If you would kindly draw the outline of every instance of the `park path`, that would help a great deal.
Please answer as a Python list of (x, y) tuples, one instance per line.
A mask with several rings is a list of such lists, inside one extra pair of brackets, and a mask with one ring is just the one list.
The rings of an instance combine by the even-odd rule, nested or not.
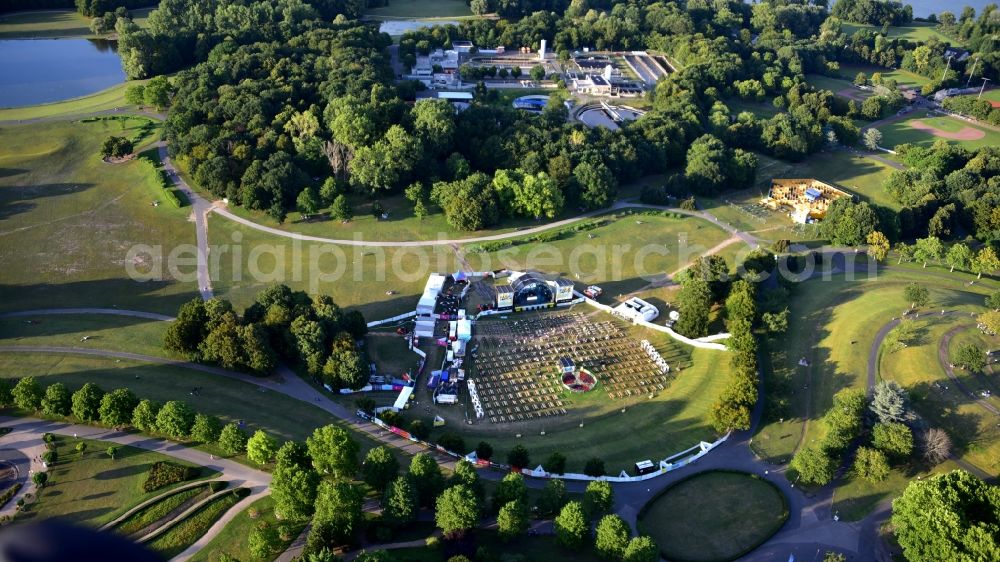
[(17, 311), (0, 313), (0, 318), (19, 317), (27, 317), (45, 315), (111, 315), (138, 318), (159, 321), (173, 321), (175, 318), (171, 316), (151, 312), (128, 310), (112, 308), (52, 308), (50, 309), (41, 309)]
[[(126, 433), (117, 430), (31, 418), (20, 418), (0, 416), (0, 423), (13, 430), (3, 438), (3, 447), (32, 452), (44, 450), (43, 434), (48, 433), (71, 436), (76, 438), (106, 441), (158, 453), (220, 472), (233, 488), (242, 487), (249, 489), (250, 494), (223, 514), (204, 536), (172, 560), (179, 561), (186, 560), (201, 549), (237, 515), (253, 502), (269, 494), (271, 474), (179, 444), (134, 433)], [(29, 480), (19, 494), (35, 492), (33, 483)], [(33, 461), (35, 452), (32, 456), (32, 466), (42, 470), (41, 464)]]

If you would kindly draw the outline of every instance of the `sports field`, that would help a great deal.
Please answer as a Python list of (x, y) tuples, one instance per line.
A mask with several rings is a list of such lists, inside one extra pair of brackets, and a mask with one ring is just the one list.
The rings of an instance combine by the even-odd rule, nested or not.
[(818, 74), (809, 74), (805, 76), (807, 82), (817, 88), (828, 90), (840, 96), (860, 103), (864, 100), (874, 94), (871, 90), (863, 90), (854, 86), (853, 80), (835, 78)]
[(877, 128), (883, 133), (883, 146), (891, 147), (906, 143), (927, 147), (940, 139), (972, 149), (984, 146), (997, 146), (1000, 142), (1000, 133), (972, 122), (949, 116), (932, 115), (921, 109), (905, 119), (882, 125)]
[(1000, 104), (1000, 88), (987, 88), (980, 97), (978, 93), (965, 96), (958, 96), (961, 97), (965, 97), (981, 99), (989, 101), (994, 102), (994, 104)]
[(473, 15), (466, 2), (462, 0), (389, 0), (387, 6), (370, 8), (365, 12), (366, 16), (380, 18), (414, 18), (421, 19), (426, 18), (445, 17), (450, 18)]
[[(0, 302), (0, 310), (77, 306), (99, 306), (137, 309), (172, 314), (180, 303), (195, 295), (195, 282), (142, 282), (130, 280), (126, 265), (139, 269), (159, 263), (126, 263), (129, 249), (136, 245), (163, 246), (166, 255), (177, 246), (194, 243), (194, 227), (188, 221), (189, 210), (167, 205), (152, 173), (138, 162), (111, 164), (102, 162), (98, 153), (100, 143), (110, 135), (134, 136), (147, 118), (120, 121), (74, 122), (48, 122), (0, 128), (0, 213), (0, 239), (7, 250), (0, 255), (0, 286), (7, 291), (17, 291), (18, 298)], [(151, 142), (153, 136), (146, 136), (143, 143)]]
[(639, 516), (639, 531), (652, 537), (666, 560), (709, 561), (732, 560), (751, 550), (768, 539), (781, 528), (788, 516), (787, 502), (776, 486), (753, 474), (725, 471), (711, 471), (696, 474), (668, 488), (644, 507)]

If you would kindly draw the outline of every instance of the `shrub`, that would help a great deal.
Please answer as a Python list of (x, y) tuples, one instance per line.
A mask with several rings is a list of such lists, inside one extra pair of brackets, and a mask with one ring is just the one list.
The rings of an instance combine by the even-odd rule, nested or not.
[(22, 483), (16, 483), (3, 491), (0, 495), (0, 508), (2, 508), (9, 502), (11, 498), (19, 492), (22, 486)]
[(152, 465), (143, 484), (143, 490), (148, 493), (170, 485), (195, 478), (198, 474), (197, 469), (166, 461), (159, 461)]

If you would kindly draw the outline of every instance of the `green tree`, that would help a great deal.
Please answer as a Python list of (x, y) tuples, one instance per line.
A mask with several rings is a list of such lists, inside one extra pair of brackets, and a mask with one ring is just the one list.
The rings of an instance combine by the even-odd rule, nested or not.
[(927, 304), (929, 297), (929, 290), (924, 286), (914, 282), (907, 285), (904, 289), (904, 298), (911, 303), (911, 308), (920, 308)]
[(931, 260), (940, 260), (943, 250), (943, 245), (937, 236), (929, 236), (925, 238), (916, 240), (914, 258), (924, 263), (923, 267), (927, 267), (927, 262)]
[(589, 209), (595, 209), (607, 207), (613, 202), (617, 194), (617, 182), (613, 173), (604, 163), (600, 162), (593, 163), (588, 161), (582, 161), (573, 170), (573, 176), (581, 188), (580, 201)]
[(586, 538), (589, 533), (590, 528), (582, 506), (579, 502), (571, 501), (562, 508), (558, 516), (554, 519), (553, 524), (557, 540), (561, 545), (574, 549), (578, 549), (582, 547)]
[(12, 392), (13, 388), (8, 380), (4, 379), (0, 379), (0, 408), (9, 406), (9, 405), (13, 404), (14, 400)]
[(362, 512), (364, 497), (360, 490), (351, 483), (344, 481), (331, 482), (324, 480), (319, 485), (317, 495), (313, 520), (331, 524), (331, 528), (336, 544), (350, 544), (355, 535), (362, 527), (364, 518)]
[(906, 421), (912, 417), (908, 407), (908, 394), (899, 384), (893, 381), (882, 381), (876, 385), (873, 391), (870, 409), (882, 423)]
[(115, 158), (118, 159), (123, 158), (131, 153), (134, 147), (132, 141), (126, 137), (118, 136), (110, 136), (103, 142), (100, 150), (100, 154), (103, 159)]
[(275, 504), (275, 514), (283, 519), (296, 520), (308, 517), (313, 511), (320, 477), (311, 466), (311, 460), (304, 445), (300, 443), (290, 441), (283, 444), (276, 456), (275, 466), (272, 476), (271, 489)]
[(530, 69), (529, 74), (532, 80), (536, 82), (540, 82), (544, 79), (546, 74), (545, 69), (542, 65), (538, 64), (539, 65), (535, 65)]
[(888, 239), (882, 232), (876, 231), (872, 231), (867, 235), (868, 253), (876, 262), (883, 262), (886, 258), (890, 248), (890, 244)]
[(193, 425), (191, 431), (191, 438), (201, 443), (213, 443), (219, 440), (220, 434), (222, 427), (221, 421), (217, 417), (200, 413), (195, 416)]
[(115, 459), (119, 450), (119, 446), (109, 446), (106, 450), (106, 454), (113, 460)]
[(584, 474), (594, 477), (604, 476), (606, 474), (605, 465), (603, 459), (594, 457), (587, 460), (584, 467)]
[(864, 86), (868, 84), (868, 79), (864, 72), (858, 72), (853, 82), (856, 86)]
[(196, 297), (180, 306), (176, 319), (169, 324), (164, 339), (164, 347), (169, 350), (178, 351), (193, 357), (197, 354), (200, 344), (208, 334), (207, 325), (208, 319), (205, 303), (200, 297)]
[(478, 503), (475, 493), (465, 485), (457, 485), (444, 490), (436, 500), (435, 513), (435, 523), (442, 531), (446, 538), (454, 538), (460, 536), (477, 525), (480, 517)]
[(387, 447), (383, 446), (378, 446), (368, 451), (361, 466), (361, 470), (364, 481), (376, 490), (384, 490), (388, 484), (396, 478), (399, 470), (399, 466), (398, 462)]
[(507, 463), (513, 467), (520, 468), (528, 468), (530, 465), (530, 456), (528, 451), (523, 445), (516, 445), (508, 454), (507, 459)]
[(889, 475), (890, 469), (887, 457), (882, 451), (866, 447), (859, 447), (856, 452), (854, 464), (853, 468), (856, 475), (861, 478), (874, 483), (884, 481)]
[(895, 536), (908, 560), (993, 560), (1000, 551), (1000, 542), (996, 530), (1000, 525), (1000, 488), (990, 485), (963, 470), (955, 470), (947, 473), (935, 475), (922, 480), (912, 480), (899, 498), (893, 501), (892, 524), (895, 530)]
[(958, 348), (955, 358), (956, 364), (961, 365), (969, 371), (974, 373), (978, 373), (982, 372), (986, 365), (986, 353), (973, 344), (964, 344)]
[(444, 482), (439, 465), (428, 453), (419, 453), (411, 459), (408, 473), (412, 484), (416, 490), (420, 506), (428, 507), (434, 505), (434, 499), (443, 487)]
[(658, 562), (659, 558), (659, 550), (655, 542), (649, 536), (638, 536), (631, 539), (626, 548), (622, 558), (623, 562)]
[(87, 383), (72, 395), (72, 414), (78, 419), (85, 422), (94, 422), (99, 420), (99, 414), (100, 406), (104, 393), (95, 383)]
[(557, 479), (553, 478), (548, 480), (540, 495), (537, 504), (538, 510), (542, 516), (557, 514), (567, 500), (567, 494), (565, 482), (561, 479)]
[(71, 394), (64, 384), (58, 382), (50, 385), (46, 388), (44, 397), (41, 402), (41, 409), (44, 414), (52, 416), (68, 416), (71, 410)]
[(993, 334), (1000, 334), (1000, 311), (989, 311), (979, 315), (977, 319), (980, 324), (985, 327), (987, 331)]
[(883, 139), (882, 133), (878, 129), (872, 128), (867, 128), (862, 134), (862, 140), (865, 147), (866, 148), (871, 151), (877, 151), (880, 146)]
[(276, 439), (272, 437), (264, 430), (257, 430), (248, 440), (246, 446), (248, 460), (261, 465), (267, 464), (273, 458), (277, 451), (278, 447)]
[(400, 476), (390, 483), (383, 496), (383, 517), (389, 522), (396, 525), (405, 525), (415, 520), (419, 507), (417, 492), (408, 477)]
[(967, 245), (960, 243), (955, 243), (948, 251), (945, 257), (946, 261), (950, 267), (952, 273), (956, 268), (963, 269), (969, 269), (974, 255), (972, 251)]
[(323, 205), (318, 192), (315, 187), (307, 187), (297, 194), (296, 205), (299, 211), (305, 216), (309, 216), (315, 214), (320, 208)]
[(811, 445), (797, 451), (792, 459), (790, 466), (799, 474), (799, 478), (804, 482), (822, 486), (832, 481), (837, 464), (821, 446)]
[(279, 540), (277, 530), (266, 521), (260, 521), (247, 536), (247, 549), (251, 556), (256, 559), (263, 559), (268, 558), (275, 554), (279, 547)]
[(679, 317), (674, 326), (674, 330), (683, 335), (692, 338), (706, 336), (708, 331), (709, 315), (712, 304), (712, 294), (707, 280), (698, 275), (689, 275), (683, 279), (681, 288), (677, 298)]
[(776, 313), (766, 312), (762, 314), (762, 320), (769, 333), (776, 334), (784, 333), (788, 329), (790, 313), (789, 309), (787, 307)]
[(985, 298), (984, 302), (986, 307), (992, 309), (996, 311), (1000, 310), (1000, 290), (994, 290), (990, 295)]
[(159, 409), (159, 405), (151, 400), (142, 399), (133, 411), (131, 423), (134, 428), (146, 433), (152, 433), (156, 431), (156, 422)]
[(476, 446), (475, 452), (478, 459), (485, 460), (489, 460), (492, 458), (494, 451), (492, 446), (488, 442), (482, 441)]
[(878, 423), (874, 426), (872, 434), (872, 440), (873, 446), (895, 460), (901, 460), (909, 457), (913, 450), (914, 443), (912, 431), (905, 424), (897, 422), (889, 422), (885, 423)]
[(235, 423), (229, 423), (223, 427), (219, 435), (218, 442), (220, 449), (227, 454), (232, 455), (240, 454), (246, 451), (248, 438), (247, 434)]
[(831, 551), (827, 551), (824, 556), (823, 562), (847, 562), (847, 557), (843, 554)]
[(527, 497), (527, 487), (522, 474), (514, 472), (511, 472), (504, 476), (497, 486), (493, 498), (493, 505), (495, 510), (499, 510), (502, 506), (514, 501), (519, 501), (522, 505), (526, 505)]
[(37, 488), (43, 488), (46, 484), (48, 480), (48, 472), (36, 472), (32, 474), (32, 481)]
[(528, 528), (529, 521), (527, 508), (523, 501), (519, 500), (514, 500), (503, 505), (500, 509), (497, 518), (497, 527), (498, 533), (502, 540), (509, 541), (526, 532)]
[(589, 482), (585, 489), (584, 496), (584, 505), (588, 514), (593, 517), (608, 513), (611, 509), (614, 503), (614, 492), (612, 487), (609, 482), (601, 480)]
[(166, 76), (156, 76), (148, 81), (145, 86), (143, 94), (145, 105), (156, 107), (159, 111), (170, 105), (170, 98), (173, 92), (173, 88)]
[(616, 515), (606, 515), (599, 522), (596, 528), (595, 549), (601, 557), (610, 560), (621, 560), (629, 543), (631, 533), (628, 524), (620, 517)]
[(987, 245), (979, 250), (972, 262), (972, 272), (977, 274), (977, 280), (984, 274), (991, 274), (1000, 268), (1000, 259), (991, 246)]
[(566, 458), (562, 453), (554, 452), (548, 458), (543, 465), (544, 471), (554, 474), (565, 474)]
[(352, 218), (353, 214), (352, 210), (347, 198), (344, 194), (339, 194), (333, 201), (331, 208), (331, 217), (335, 220), (348, 221)]
[(190, 435), (190, 431), (194, 421), (195, 413), (187, 404), (181, 401), (167, 401), (159, 411), (156, 418), (156, 428), (158, 432), (162, 433), (175, 440), (181, 440), (185, 439)]
[(317, 428), (307, 440), (307, 446), (312, 459), (313, 467), (321, 474), (330, 474), (339, 478), (350, 478), (357, 472), (359, 447), (357, 443), (344, 428), (334, 425), (328, 425), (321, 428)]
[(479, 475), (474, 465), (465, 459), (461, 459), (456, 463), (454, 471), (448, 485), (463, 484), (469, 487), (477, 496), (481, 501), (484, 497), (485, 491), (479, 477)]
[(144, 102), (144, 84), (132, 84), (127, 87), (125, 93), (125, 101), (130, 105), (142, 106)]
[(102, 423), (110, 427), (121, 428), (127, 426), (132, 423), (134, 412), (139, 402), (138, 398), (128, 388), (119, 388), (103, 396), (100, 403), (99, 412), (100, 418)]

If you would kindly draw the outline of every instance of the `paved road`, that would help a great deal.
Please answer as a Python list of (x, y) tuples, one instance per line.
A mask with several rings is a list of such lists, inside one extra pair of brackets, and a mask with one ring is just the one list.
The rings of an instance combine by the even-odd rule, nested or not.
[[(202, 548), (238, 514), (249, 505), (269, 493), (271, 475), (230, 460), (217, 458), (207, 453), (179, 444), (132, 433), (125, 433), (114, 430), (31, 418), (15, 418), (2, 416), (0, 422), (13, 430), (0, 441), (3, 447), (33, 452), (44, 450), (42, 438), (45, 432), (90, 439), (106, 441), (151, 451), (205, 467), (222, 473), (231, 486), (248, 488), (251, 493), (228, 511), (215, 523), (203, 537), (172, 560), (184, 561)], [(33, 484), (29, 484), (22, 493), (33, 491)]]
[(159, 157), (168, 176), (177, 188), (185, 195), (192, 205), (192, 212), (196, 228), (197, 258), (197, 273), (199, 292), (204, 300), (212, 299), (213, 293), (208, 265), (208, 258), (209, 252), (207, 226), (207, 213), (212, 210), (213, 205), (199, 195), (186, 184), (173, 165), (168, 153), (165, 141), (161, 140), (154, 145), (158, 150)]
[(959, 332), (974, 327), (967, 325), (961, 325), (953, 328), (944, 334), (938, 345), (938, 359), (942, 368), (955, 385), (960, 390), (982, 408), (993, 415), (1000, 416), (1000, 410), (996, 407), (987, 399), (976, 393), (974, 389), (970, 389), (954, 374), (954, 368), (949, 360), (949, 344), (954, 335)]

